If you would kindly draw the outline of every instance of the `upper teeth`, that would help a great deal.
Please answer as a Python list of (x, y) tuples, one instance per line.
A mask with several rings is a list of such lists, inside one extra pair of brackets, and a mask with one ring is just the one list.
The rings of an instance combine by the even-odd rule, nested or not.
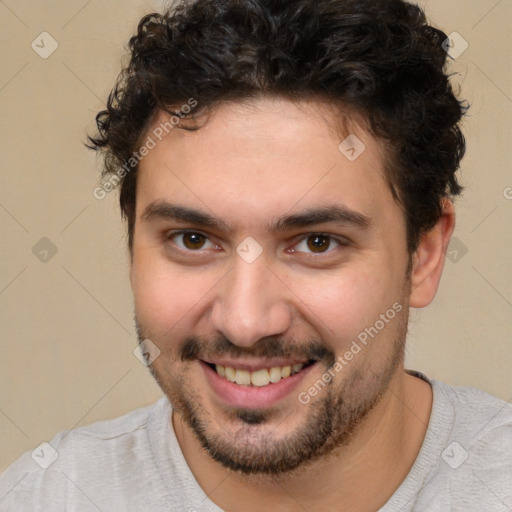
[(240, 385), (264, 386), (269, 384), (270, 382), (275, 383), (303, 369), (304, 363), (297, 363), (297, 364), (278, 367), (266, 368), (254, 371), (249, 371), (241, 369), (237, 369), (227, 366), (226, 367), (219, 364), (215, 365), (217, 373), (231, 382), (235, 382)]

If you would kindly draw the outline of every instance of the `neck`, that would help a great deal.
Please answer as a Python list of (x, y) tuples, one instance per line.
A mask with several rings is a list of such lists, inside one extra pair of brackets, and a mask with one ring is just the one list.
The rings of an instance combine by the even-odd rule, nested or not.
[(239, 510), (242, 506), (246, 512), (261, 510), (261, 503), (272, 503), (273, 509), (285, 512), (295, 510), (299, 504), (308, 511), (343, 510), (373, 511), (383, 506), (406, 477), (418, 454), (426, 432), (432, 404), (432, 392), (429, 384), (404, 372), (402, 367), (395, 374), (381, 400), (361, 424), (347, 445), (338, 447), (327, 456), (283, 475), (243, 475), (228, 470), (209, 457), (193, 434), (178, 415), (173, 413), (173, 423), (177, 438), (187, 463), (199, 484), (211, 501), (228, 512)]

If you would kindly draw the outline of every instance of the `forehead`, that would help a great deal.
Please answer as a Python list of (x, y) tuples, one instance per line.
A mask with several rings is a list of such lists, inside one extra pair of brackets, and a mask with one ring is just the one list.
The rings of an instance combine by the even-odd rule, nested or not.
[(161, 112), (156, 116), (145, 136), (154, 139), (155, 145), (140, 163), (137, 190), (137, 216), (149, 202), (161, 199), (176, 203), (185, 203), (208, 209), (236, 223), (243, 213), (257, 224), (259, 219), (268, 225), (269, 216), (275, 213), (325, 203), (338, 202), (367, 216), (396, 207), (384, 175), (384, 152), (381, 143), (370, 135), (359, 118), (324, 103), (312, 101), (293, 102), (283, 99), (261, 98), (250, 102), (222, 104), (211, 111), (208, 117), (198, 120), (199, 130), (189, 131), (173, 127), (163, 134), (161, 128), (169, 119), (169, 114)]

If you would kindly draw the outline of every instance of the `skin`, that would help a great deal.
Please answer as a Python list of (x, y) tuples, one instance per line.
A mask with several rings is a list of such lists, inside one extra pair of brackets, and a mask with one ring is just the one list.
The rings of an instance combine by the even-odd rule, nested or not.
[[(384, 149), (357, 118), (349, 115), (344, 131), (329, 106), (315, 100), (293, 103), (285, 99), (263, 97), (247, 102), (222, 104), (212, 111), (206, 123), (197, 131), (173, 130), (142, 160), (139, 170), (131, 277), (139, 339), (149, 339), (162, 351), (150, 369), (173, 405), (172, 424), (188, 465), (208, 497), (224, 510), (261, 510), (262, 503), (270, 503), (278, 511), (375, 510), (383, 506), (407, 475), (421, 447), (431, 411), (432, 393), (429, 384), (404, 372), (403, 357), (409, 307), (422, 308), (434, 299), (443, 268), (446, 248), (454, 227), (453, 205), (445, 200), (443, 216), (432, 230), (422, 236), (408, 276), (405, 217), (384, 179)], [(211, 389), (197, 358), (215, 358), (216, 342), (228, 345), (228, 355), (244, 360), (269, 355), (277, 347), (292, 358), (303, 360), (310, 340), (325, 352), (293, 391), (276, 406), (258, 410), (259, 423), (248, 422), (254, 409), (239, 411), (224, 403)], [(368, 228), (329, 222), (273, 233), (268, 226), (280, 216), (336, 202), (369, 218)], [(298, 400), (350, 346), (353, 340), (398, 302), (403, 309), (333, 378), (330, 384), (304, 404)], [(198, 209), (224, 221), (231, 231), (160, 217), (142, 218), (146, 208), (157, 200)], [(349, 132), (357, 135), (367, 148), (354, 162), (349, 161), (337, 148)], [(260, 257), (248, 264), (235, 250), (248, 237), (254, 238), (262, 249)], [(333, 237), (324, 252), (316, 252), (308, 242), (317, 232)], [(169, 236), (181, 228), (205, 235), (197, 250), (186, 236)], [(190, 359), (182, 360), (183, 350), (192, 336), (201, 343)], [(200, 422), (210, 450), (205, 449), (191, 423), (192, 412)], [(253, 463), (255, 471), (231, 470), (222, 453), (233, 462)], [(153, 121), (148, 133), (166, 118), (162, 112)], [(328, 424), (321, 411), (334, 411)], [(289, 461), (295, 450), (302, 461)], [(313, 448), (311, 438), (324, 441)]]

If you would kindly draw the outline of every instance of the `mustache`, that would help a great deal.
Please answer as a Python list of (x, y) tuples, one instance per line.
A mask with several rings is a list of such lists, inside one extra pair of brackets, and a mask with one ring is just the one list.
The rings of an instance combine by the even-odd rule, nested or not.
[(208, 340), (192, 335), (185, 339), (179, 351), (179, 357), (181, 361), (189, 361), (208, 358), (223, 355), (228, 355), (234, 358), (284, 358), (306, 360), (324, 361), (330, 365), (335, 362), (335, 354), (317, 339), (309, 339), (302, 343), (286, 342), (280, 337), (270, 337), (260, 340), (250, 348), (241, 347), (230, 342), (227, 338), (222, 336), (212, 340)]

